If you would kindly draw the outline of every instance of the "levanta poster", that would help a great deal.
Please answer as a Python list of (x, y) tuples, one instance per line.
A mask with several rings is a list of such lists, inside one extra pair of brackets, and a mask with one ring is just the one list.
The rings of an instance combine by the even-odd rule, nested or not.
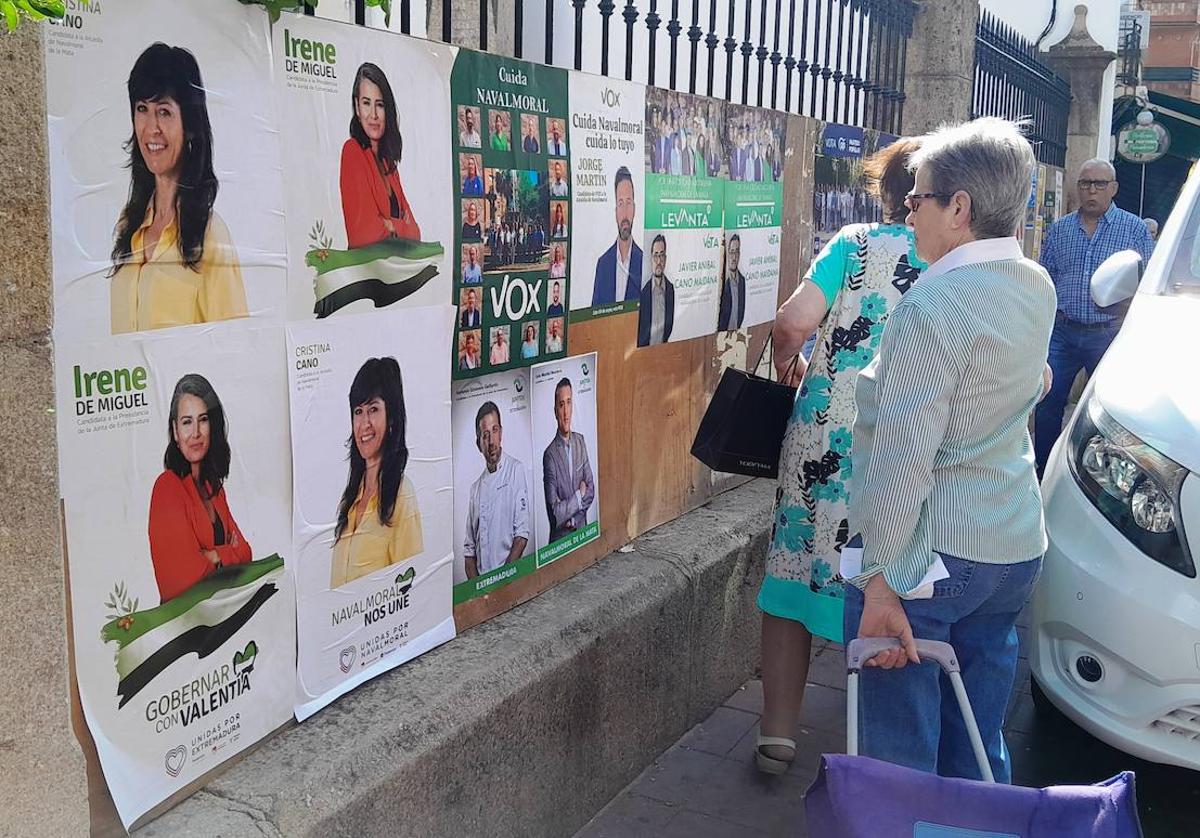
[(572, 236), (570, 149), (575, 137), (569, 126), (567, 73), (560, 69), (464, 50), (457, 56), (451, 79), (452, 124), (449, 131), (454, 173), (454, 273), (455, 337), (451, 357), (452, 375), (458, 380), (526, 366), (566, 354), (568, 324), (565, 314), (570, 301)]
[(56, 376), (60, 480), (69, 571), (76, 674), (83, 711), (117, 810), (125, 825), (291, 718), (295, 657), (295, 617), (291, 585), (290, 466), (282, 326), (256, 328), (227, 323), (179, 332), (59, 346)]
[(643, 263), (637, 342), (640, 347), (678, 341), (715, 333), (718, 319), (725, 187), (725, 157), (721, 138), (725, 103), (662, 89), (649, 89), (646, 100), (645, 158), (647, 162), (645, 235), (647, 240)]
[(721, 331), (752, 326), (772, 320), (777, 309), (783, 196), (783, 151), (785, 147), (786, 116), (776, 111), (728, 104), (725, 110), (725, 144), (730, 182), (725, 185), (724, 206), (724, 245), (717, 329)]

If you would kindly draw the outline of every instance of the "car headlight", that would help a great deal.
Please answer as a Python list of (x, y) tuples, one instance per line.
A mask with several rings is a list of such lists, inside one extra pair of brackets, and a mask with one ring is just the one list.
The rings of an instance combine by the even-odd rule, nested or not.
[(1196, 577), (1196, 571), (1178, 513), (1179, 494), (1188, 470), (1155, 449), (1127, 430), (1106, 413), (1095, 398), (1090, 395), (1077, 413), (1070, 432), (1069, 461), (1072, 475), (1084, 493), (1109, 522), (1150, 558), (1188, 577)]

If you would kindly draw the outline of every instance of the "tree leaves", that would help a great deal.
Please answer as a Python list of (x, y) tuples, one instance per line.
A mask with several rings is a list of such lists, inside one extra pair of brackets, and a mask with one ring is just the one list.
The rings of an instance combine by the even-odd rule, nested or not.
[(22, 18), (27, 18), (36, 22), (50, 18), (58, 20), (63, 18), (66, 12), (64, 0), (0, 0), (0, 14), (9, 33), (17, 29)]
[[(271, 22), (275, 23), (283, 11), (298, 11), (305, 7), (316, 9), (319, 0), (239, 0), (245, 5), (262, 5), (267, 11)], [(385, 25), (390, 28), (391, 0), (366, 0), (366, 5), (383, 9), (385, 17)]]
[(3, 14), (7, 28), (10, 33), (16, 30), (19, 23), (19, 14), (16, 5), (10, 0), (0, 0), (0, 13)]
[(385, 26), (390, 28), (391, 0), (366, 0), (366, 5), (380, 8), (384, 11), (385, 19)]
[(244, 5), (259, 5), (265, 8), (272, 23), (277, 22), (282, 11), (297, 11), (305, 7), (316, 8), (319, 0), (238, 0)]
[[(65, 0), (0, 0), (0, 15), (8, 32), (14, 32), (24, 17), (36, 22), (48, 19), (60, 20), (66, 15)], [(245, 5), (260, 5), (266, 10), (272, 23), (277, 22), (282, 11), (299, 11), (306, 7), (316, 9), (319, 0), (238, 0)], [(388, 0), (366, 0), (366, 5), (382, 9), (385, 17), (385, 25), (390, 27), (392, 1)]]

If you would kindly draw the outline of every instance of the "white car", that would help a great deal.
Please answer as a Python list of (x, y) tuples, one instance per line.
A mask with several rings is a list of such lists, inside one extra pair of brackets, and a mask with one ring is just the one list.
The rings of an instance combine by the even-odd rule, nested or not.
[(1042, 486), (1050, 544), (1034, 600), (1029, 658), (1036, 699), (1046, 698), (1075, 723), (1111, 746), (1147, 760), (1200, 770), (1200, 471), (1200, 174), (1192, 173), (1139, 283), (1140, 257), (1130, 251), (1112, 256), (1092, 277), (1092, 295), (1103, 306), (1133, 296), (1123, 328), (1092, 377), (1049, 460)]

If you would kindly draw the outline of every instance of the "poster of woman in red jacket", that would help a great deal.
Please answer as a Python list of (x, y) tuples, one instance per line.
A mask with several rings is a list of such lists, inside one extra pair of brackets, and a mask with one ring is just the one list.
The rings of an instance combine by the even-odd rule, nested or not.
[[(288, 245), (288, 320), (293, 321), (361, 313), (394, 306), (444, 305), (450, 295), (450, 273), (456, 261), (446, 252), (456, 229), (453, 206), (460, 192), (452, 178), (453, 160), (444, 138), (452, 126), (449, 86), (455, 51), (448, 45), (301, 15), (274, 29), (276, 49), (284, 56), (298, 44), (319, 45), (326, 62), (285, 60), (277, 88), (286, 209), (284, 216)], [(483, 187), (477, 184), (476, 198), (482, 201)]]
[(394, 95), (386, 76), (377, 65), (366, 61), (357, 70), (352, 90), (353, 109), (348, 138), (341, 151), (340, 188), (348, 244), (350, 248), (362, 247), (391, 238), (421, 240), (420, 227), (405, 196), (399, 175), (403, 144)]
[(164, 458), (164, 470), (154, 484), (150, 500), (149, 523), (150, 554), (161, 599), (164, 604), (222, 568), (251, 562), (251, 548), (231, 514), (223, 484), (229, 473), (231, 457), (223, 405), (207, 378), (191, 372), (176, 382), (170, 405), (168, 440)]

